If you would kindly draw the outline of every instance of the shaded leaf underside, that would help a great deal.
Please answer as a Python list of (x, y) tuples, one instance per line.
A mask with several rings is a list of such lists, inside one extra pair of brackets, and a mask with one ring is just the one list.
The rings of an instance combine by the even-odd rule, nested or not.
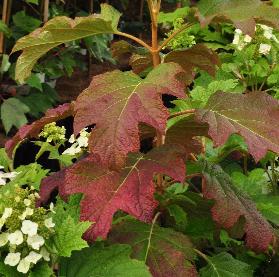
[(203, 174), (206, 181), (203, 187), (203, 194), (205, 198), (215, 200), (215, 203), (211, 210), (213, 219), (221, 226), (228, 229), (233, 227), (238, 221), (240, 217), (244, 217), (245, 221), (244, 229), (245, 233), (246, 246), (257, 252), (266, 251), (269, 245), (273, 242), (274, 236), (272, 228), (269, 224), (257, 210), (255, 204), (245, 195), (233, 186), (232, 182), (229, 176), (224, 172), (220, 166), (210, 164), (206, 162), (203, 162)]

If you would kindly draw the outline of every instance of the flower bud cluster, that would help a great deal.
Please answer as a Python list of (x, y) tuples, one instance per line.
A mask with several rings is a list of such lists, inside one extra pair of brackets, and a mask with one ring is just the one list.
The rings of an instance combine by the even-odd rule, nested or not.
[(45, 138), (47, 143), (48, 142), (50, 143), (52, 142), (56, 144), (61, 144), (65, 142), (66, 140), (65, 136), (66, 132), (66, 130), (64, 126), (61, 127), (57, 126), (56, 127), (56, 122), (51, 122), (53, 123), (46, 124), (43, 129), (43, 130), (39, 135), (39, 137)]

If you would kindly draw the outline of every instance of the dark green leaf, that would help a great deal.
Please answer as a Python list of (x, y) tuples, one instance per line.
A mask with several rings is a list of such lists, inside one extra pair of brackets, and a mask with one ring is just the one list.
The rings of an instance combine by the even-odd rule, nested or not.
[(130, 258), (131, 247), (127, 245), (114, 245), (107, 247), (103, 247), (100, 245), (96, 245), (94, 246), (83, 250), (78, 252), (74, 252), (70, 259), (63, 259), (61, 264), (59, 277), (87, 277), (92, 276), (105, 277), (151, 277), (147, 267), (143, 262), (135, 260)]
[(247, 264), (238, 260), (234, 259), (230, 254), (223, 252), (219, 254), (212, 257), (207, 257), (208, 261), (208, 265), (200, 270), (200, 276), (203, 277), (251, 277), (253, 276), (253, 272), (250, 266)]

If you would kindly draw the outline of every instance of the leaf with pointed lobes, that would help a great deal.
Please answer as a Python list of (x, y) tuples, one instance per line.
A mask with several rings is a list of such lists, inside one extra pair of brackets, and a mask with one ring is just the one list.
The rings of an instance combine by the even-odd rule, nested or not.
[(23, 83), (30, 75), (32, 69), (40, 57), (41, 57), (50, 50), (64, 43), (88, 37), (99, 34), (110, 34), (117, 33), (117, 27), (120, 16), (119, 12), (109, 5), (105, 4), (101, 4), (101, 15), (91, 15), (87, 17), (80, 17), (73, 19), (63, 16), (56, 17), (47, 22), (42, 28), (36, 30), (30, 34), (18, 40), (13, 49), (12, 52), (23, 51), (18, 60), (17, 60), (15, 77), (17, 81)]
[(94, 154), (78, 162), (61, 173), (57, 173), (45, 179), (41, 187), (41, 197), (44, 203), (52, 191), (57, 187), (62, 197), (77, 193), (83, 193), (84, 197), (81, 203), (81, 220), (95, 222), (85, 235), (86, 240), (92, 241), (99, 237), (106, 238), (111, 227), (113, 216), (117, 210), (121, 210), (131, 215), (144, 222), (151, 222), (154, 210), (157, 206), (157, 202), (153, 196), (155, 189), (153, 178), (157, 173), (168, 175), (177, 181), (183, 182), (185, 177), (185, 165), (182, 156), (183, 150), (176, 146), (164, 146), (154, 149), (146, 154), (130, 154), (125, 167), (118, 171), (109, 170), (95, 161)]
[(9, 157), (12, 157), (14, 149), (15, 149), (18, 144), (19, 143), (23, 140), (29, 138), (36, 138), (39, 134), (44, 126), (49, 123), (58, 121), (64, 119), (73, 115), (73, 108), (72, 104), (67, 103), (59, 106), (55, 108), (50, 109), (46, 112), (45, 116), (29, 125), (25, 125), (21, 127), (17, 133), (13, 136), (13, 138), (8, 141), (7, 142), (5, 146), (6, 151)]
[(145, 49), (142, 47), (136, 47), (132, 45), (126, 41), (122, 40), (115, 42), (111, 45), (111, 50), (113, 58), (121, 65), (128, 66), (128, 64), (131, 66), (134, 73), (139, 74), (143, 72), (147, 69), (151, 67), (152, 67), (153, 63), (152, 62), (152, 57), (150, 53)]
[(139, 123), (144, 123), (155, 128), (161, 134), (165, 133), (167, 119), (169, 115), (168, 109), (164, 107), (162, 100), (162, 94), (170, 94), (180, 98), (185, 98), (185, 85), (179, 78), (184, 70), (178, 65), (174, 63), (168, 64), (162, 64), (153, 69), (144, 80), (132, 72), (122, 72), (117, 70), (94, 77), (92, 82), (88, 88), (82, 92), (75, 103), (75, 108), (74, 129), (76, 134), (85, 127), (96, 124), (89, 139), (89, 149), (99, 160), (103, 165), (107, 165), (113, 169), (121, 168), (125, 163), (126, 157), (129, 152), (134, 152), (138, 151), (140, 146), (139, 131)]
[(197, 4), (198, 10), (196, 14), (197, 15), (202, 26), (206, 26), (212, 21), (224, 20), (232, 22), (236, 28), (242, 29), (246, 34), (253, 36), (255, 32), (256, 21), (257, 22), (269, 25), (276, 28), (279, 28), (279, 10), (271, 6), (267, 5), (261, 0), (225, 0), (227, 1), (219, 0), (202, 0)]
[(208, 48), (202, 44), (197, 44), (192, 47), (188, 49), (184, 50), (176, 50), (171, 52), (165, 56), (164, 61), (166, 63), (173, 62), (178, 64), (185, 70), (184, 76), (184, 80), (187, 86), (191, 84), (195, 77), (195, 69), (197, 68), (205, 71), (209, 73), (210, 75), (215, 76), (216, 68), (220, 63), (218, 55), (212, 50)]
[(266, 155), (268, 150), (279, 153), (279, 116), (278, 101), (271, 96), (263, 92), (253, 92), (246, 94), (237, 94), (218, 92), (209, 98), (208, 102), (204, 109), (197, 110), (196, 119), (200, 122), (209, 124), (209, 136), (213, 139), (215, 146), (219, 146), (225, 143), (231, 134), (237, 133), (241, 135), (245, 140), (248, 146), (248, 150), (257, 162)]
[(196, 256), (191, 242), (188, 237), (169, 228), (161, 228), (156, 224), (152, 225), (144, 223), (131, 219), (120, 223), (114, 226), (109, 236), (109, 242), (116, 243), (127, 244), (131, 245), (133, 250), (132, 257), (146, 262), (153, 277), (186, 277), (197, 277), (198, 275), (194, 265), (192, 264)]
[(209, 163), (205, 161), (202, 161), (203, 171), (205, 182), (202, 192), (205, 198), (215, 200), (215, 203), (211, 210), (213, 219), (221, 226), (227, 229), (232, 228), (242, 216), (245, 220), (244, 228), (246, 245), (248, 247), (256, 252), (266, 251), (269, 245), (273, 243), (275, 237), (271, 226), (258, 211), (254, 203), (244, 193), (239, 191), (233, 184), (228, 174), (224, 172), (220, 166)]
[(169, 128), (167, 130), (165, 141), (166, 144), (177, 144), (183, 146), (185, 150), (185, 154), (194, 153), (199, 154), (202, 150), (202, 145), (200, 141), (194, 137), (203, 136), (207, 136), (208, 132), (208, 125), (204, 123), (200, 123), (195, 121), (194, 116), (185, 116), (179, 120), (175, 123)]

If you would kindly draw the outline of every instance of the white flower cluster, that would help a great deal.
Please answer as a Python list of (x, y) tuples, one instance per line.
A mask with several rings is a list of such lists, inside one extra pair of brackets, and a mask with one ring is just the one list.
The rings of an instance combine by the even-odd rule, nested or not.
[(238, 50), (241, 50), (248, 44), (252, 41), (252, 37), (248, 36), (250, 35), (244, 35), (243, 37), (243, 34), (241, 30), (240, 29), (236, 29), (235, 32), (234, 38), (232, 43), (236, 46)]
[[(232, 43), (235, 45), (238, 50), (241, 50), (250, 43), (251, 43), (253, 38), (248, 35), (244, 35), (240, 29), (236, 29), (235, 32), (234, 38)], [(262, 24), (257, 24), (256, 29), (256, 31), (261, 30), (262, 34), (265, 39), (279, 43), (278, 39), (277, 38), (273, 33), (273, 28), (270, 27)], [(271, 49), (271, 44), (265, 43), (260, 43), (259, 48), (259, 53), (263, 55), (268, 55)]]
[[(0, 219), (0, 249), (2, 248), (6, 250), (7, 254), (4, 260), (5, 264), (13, 267), (17, 266), (17, 271), (26, 274), (32, 266), (42, 259), (46, 261), (50, 261), (50, 254), (44, 245), (45, 243), (45, 239), (43, 234), (40, 233), (40, 230), (44, 230), (44, 234), (47, 232), (52, 233), (55, 225), (50, 215), (41, 213), (35, 207), (35, 201), (38, 197), (38, 193), (30, 193), (27, 198), (23, 199), (20, 196), (16, 196), (14, 200), (15, 203), (14, 207), (6, 207), (4, 210)], [(38, 217), (41, 222), (35, 222)], [(22, 188), (18, 190), (24, 191)], [(6, 222), (9, 220), (10, 218), (10, 222)], [(3, 228), (4, 224), (6, 228)], [(43, 219), (39, 218), (42, 216)], [(22, 207), (18, 209), (17, 207)], [(17, 227), (10, 227), (15, 226)]]
[(83, 149), (87, 148), (88, 146), (88, 140), (90, 133), (88, 132), (87, 133), (87, 128), (86, 128), (82, 130), (81, 131), (76, 139), (73, 133), (68, 141), (72, 144), (70, 148), (66, 149), (62, 154), (70, 155), (74, 155), (78, 154), (83, 151)]
[(0, 186), (2, 186), (6, 184), (7, 182), (7, 180), (11, 180), (15, 178), (19, 172), (8, 172), (8, 173), (1, 171), (5, 168), (2, 166), (0, 166)]

